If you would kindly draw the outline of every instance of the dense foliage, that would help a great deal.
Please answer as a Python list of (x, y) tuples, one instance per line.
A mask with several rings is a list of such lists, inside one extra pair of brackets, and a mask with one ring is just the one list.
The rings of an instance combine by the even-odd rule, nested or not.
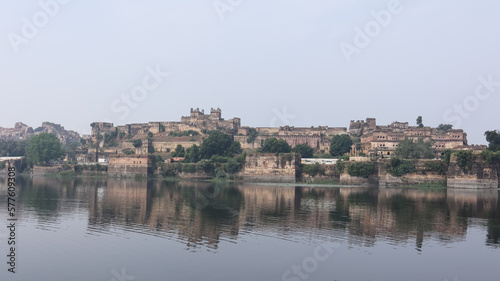
[(212, 131), (207, 138), (203, 140), (200, 150), (201, 158), (204, 159), (210, 159), (213, 155), (226, 156), (231, 157), (237, 154), (241, 153), (241, 145), (239, 142), (235, 142), (231, 136), (224, 133), (220, 131)]
[(25, 154), (25, 149), (27, 145), (28, 141), (24, 140), (16, 141), (10, 140), (8, 141), (4, 140), (0, 140), (0, 156), (24, 156)]
[(423, 128), (424, 126), (422, 122), (422, 116), (418, 116), (416, 120), (416, 122), (419, 128)]
[(356, 163), (352, 163), (347, 166), (347, 171), (350, 176), (360, 177), (367, 178), (374, 172), (374, 167), (372, 163), (360, 162), (354, 162)]
[(142, 147), (143, 143), (142, 144), (142, 140), (138, 139), (134, 139), (136, 140), (132, 140), (134, 141), (132, 142), (134, 147), (137, 148)]
[(415, 141), (406, 137), (405, 139), (398, 142), (398, 146), (395, 152), (395, 155), (401, 158), (406, 159), (430, 159), (434, 158), (434, 144), (432, 140), (424, 141), (422, 137)]
[(292, 150), (292, 152), (298, 153), (300, 154), (302, 158), (311, 158), (313, 157), (314, 149), (310, 146), (307, 144), (297, 144)]
[(184, 157), (185, 155), (185, 148), (181, 145), (179, 143), (176, 147), (176, 149), (171, 153), (172, 157)]
[(185, 156), (184, 162), (189, 163), (196, 163), (201, 160), (201, 156), (199, 147), (197, 145), (193, 144), (191, 147), (186, 150), (185, 154), (184, 158)]
[(314, 177), (319, 174), (320, 175), (325, 175), (325, 169), (322, 164), (316, 163), (315, 164), (309, 165), (304, 165), (302, 170), (303, 172), (304, 173)]
[(64, 155), (64, 152), (62, 148), (59, 139), (55, 135), (47, 133), (41, 133), (34, 136), (30, 139), (26, 148), (26, 157), (29, 163), (33, 165), (40, 165), (47, 164), (50, 160), (54, 160), (58, 159)]
[(449, 124), (439, 124), (437, 128), (437, 130), (440, 130), (445, 131), (449, 130), (453, 128), (453, 125)]
[(402, 158), (395, 157), (391, 159), (391, 162), (388, 168), (389, 173), (394, 176), (399, 177), (403, 176), (403, 175), (415, 172), (415, 166), (410, 161), (401, 159)]
[(261, 148), (261, 152), (268, 153), (287, 153), (291, 152), (291, 148), (290, 146), (285, 140), (281, 139), (271, 138), (267, 138), (264, 142), (263, 146)]
[(497, 131), (486, 131), (485, 133), (486, 139), (489, 143), (489, 149), (493, 151), (499, 151), (500, 149), (500, 133)]
[(332, 140), (330, 147), (330, 154), (333, 156), (341, 156), (345, 154), (346, 153), (350, 152), (353, 142), (350, 136), (346, 134), (341, 134), (343, 135), (335, 135)]
[(454, 153), (456, 157), (457, 165), (466, 173), (471, 170), (475, 159), (476, 155), (474, 155), (473, 151), (468, 150), (466, 151), (457, 151)]

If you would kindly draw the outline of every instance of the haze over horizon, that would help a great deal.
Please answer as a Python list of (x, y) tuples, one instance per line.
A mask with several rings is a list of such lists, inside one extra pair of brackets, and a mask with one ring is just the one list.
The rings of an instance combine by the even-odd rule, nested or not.
[(483, 134), (486, 130), (500, 129), (498, 121), (494, 117), (500, 101), (500, 30), (500, 2), (489, 0), (479, 2), (446, 0), (440, 1), (380, 0), (368, 1), (283, 1), (206, 0), (176, 1), (145, 0), (140, 2), (111, 0), (104, 2), (31, 0), (27, 1), (6, 1), (0, 13), (0, 47), (1, 127), (12, 127), (19, 121), (35, 128), (45, 121), (61, 124), (67, 129), (88, 135), (92, 121), (107, 121), (118, 125), (156, 121), (179, 121), (181, 116), (188, 116), (190, 108), (199, 108), (208, 113), (211, 107), (221, 107), (223, 118), (241, 117), (242, 126), (314, 126), (349, 127), (349, 120), (363, 120), (368, 117), (377, 118), (377, 125), (387, 125), (394, 121), (408, 122), (414, 127), (417, 116), (422, 115), (424, 125), (434, 127), (442, 123), (449, 123), (467, 131), (469, 144), (486, 144)]

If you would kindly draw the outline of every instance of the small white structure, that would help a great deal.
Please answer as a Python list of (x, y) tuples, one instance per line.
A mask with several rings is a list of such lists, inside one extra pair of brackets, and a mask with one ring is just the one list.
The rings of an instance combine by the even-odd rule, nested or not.
[(302, 164), (316, 164), (316, 163), (320, 164), (329, 165), (333, 165), (337, 163), (338, 159), (324, 158), (302, 158), (301, 161)]
[(105, 164), (109, 163), (109, 160), (105, 158), (99, 158), (98, 161), (98, 163)]

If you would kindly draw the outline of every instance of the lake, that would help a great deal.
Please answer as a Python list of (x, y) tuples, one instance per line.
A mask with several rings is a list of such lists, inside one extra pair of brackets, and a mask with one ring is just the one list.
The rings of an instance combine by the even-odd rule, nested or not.
[(240, 183), (178, 182), (155, 180), (77, 178), (65, 179), (39, 177), (29, 178), (18, 177), (16, 203), (16, 274), (8, 272), (8, 223), (6, 178), (0, 178), (0, 252), (3, 261), (0, 270), (0, 280), (65, 280), (141, 281), (148, 280), (267, 280), (341, 280), (419, 280), (499, 280), (498, 263), (500, 259), (500, 205), (497, 190), (479, 190), (384, 188), (375, 188), (344, 186), (310, 186)]

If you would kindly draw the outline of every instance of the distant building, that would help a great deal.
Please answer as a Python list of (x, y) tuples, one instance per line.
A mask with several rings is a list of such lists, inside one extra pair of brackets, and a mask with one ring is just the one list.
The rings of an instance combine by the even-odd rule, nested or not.
[(324, 158), (302, 158), (301, 160), (301, 164), (315, 164), (332, 165), (336, 164), (338, 161), (338, 159)]

